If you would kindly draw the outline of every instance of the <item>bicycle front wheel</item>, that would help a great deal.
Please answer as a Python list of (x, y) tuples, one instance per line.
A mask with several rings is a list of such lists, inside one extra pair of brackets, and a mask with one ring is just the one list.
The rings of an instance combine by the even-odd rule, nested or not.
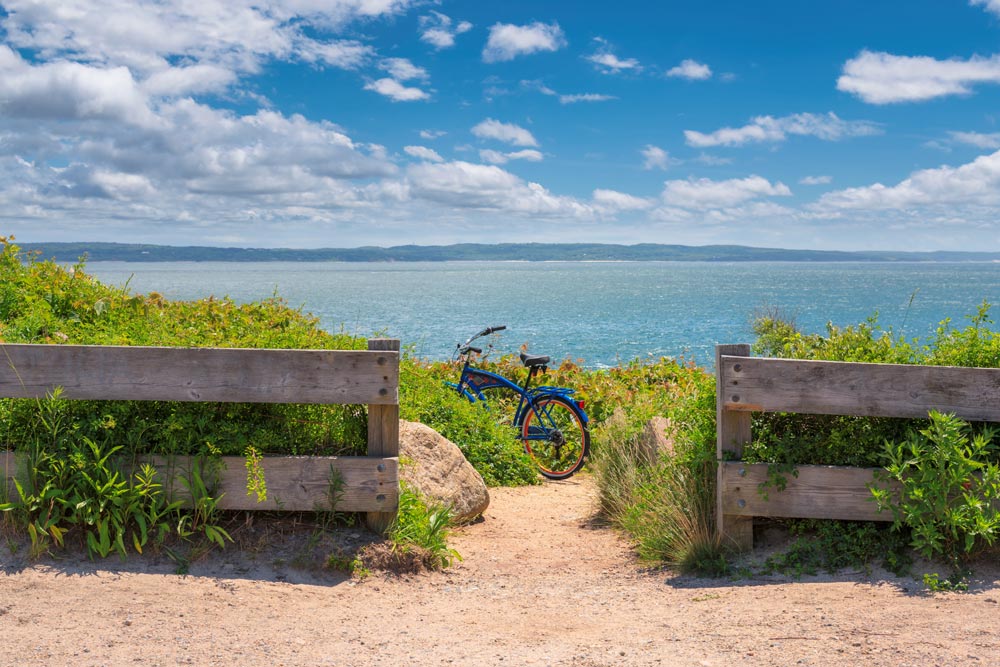
[(527, 412), (522, 422), (522, 438), (526, 451), (538, 467), (542, 475), (550, 479), (565, 479), (577, 472), (582, 466), (589, 453), (590, 434), (577, 407), (567, 398), (557, 395), (541, 396)]

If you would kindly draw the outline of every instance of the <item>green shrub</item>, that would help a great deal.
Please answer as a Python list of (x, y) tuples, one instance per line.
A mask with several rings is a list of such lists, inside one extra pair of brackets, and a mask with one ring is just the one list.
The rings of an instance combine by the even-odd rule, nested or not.
[(961, 573), (968, 558), (987, 546), (992, 545), (1000, 534), (1000, 468), (995, 461), (997, 448), (993, 441), (994, 432), (991, 428), (973, 435), (968, 424), (954, 416), (931, 411), (929, 427), (911, 432), (903, 441), (885, 443), (887, 477), (900, 482), (902, 489), (898, 502), (889, 490), (874, 488), (872, 492), (881, 509), (892, 509), (895, 529), (908, 528), (913, 545), (925, 558), (942, 557), (952, 568), (953, 575)]
[(797, 577), (816, 574), (821, 571), (834, 572), (843, 568), (865, 566), (873, 562), (878, 562), (891, 571), (901, 574), (909, 568), (910, 560), (905, 550), (906, 542), (900, 532), (891, 530), (889, 526), (872, 522), (830, 521), (824, 520), (795, 520), (787, 522), (794, 541), (782, 552), (768, 558), (761, 569), (764, 574), (776, 573), (789, 574)]
[[(190, 302), (170, 301), (155, 293), (134, 296), (126, 290), (105, 285), (88, 275), (82, 262), (71, 269), (21, 253), (9, 239), (0, 239), (0, 342), (96, 344), (201, 347), (365, 349), (365, 339), (321, 331), (316, 318), (290, 307), (277, 297), (251, 304), (237, 304), (227, 298), (209, 298)], [(121, 449), (121, 453), (202, 454), (209, 448), (223, 455), (242, 455), (250, 445), (267, 454), (357, 454), (365, 452), (367, 427), (364, 407), (269, 404), (190, 403), (114, 401), (71, 401), (63, 408), (67, 425), (78, 439), (88, 438)], [(0, 399), (0, 446), (22, 449), (30, 445), (23, 436), (37, 409), (34, 401)]]
[[(997, 518), (987, 502), (997, 494), (992, 482), (1000, 451), (988, 444), (991, 434), (984, 424), (966, 425), (934, 413), (930, 420), (789, 414), (757, 414), (753, 415), (754, 442), (744, 450), (744, 461), (774, 463), (777, 474), (793, 470), (795, 464), (880, 466), (888, 462), (888, 474), (906, 485), (900, 505), (894, 506), (897, 542), (910, 543), (924, 555), (944, 558), (952, 568), (954, 582), (966, 557), (994, 539)], [(880, 327), (876, 315), (856, 326), (837, 327), (829, 323), (825, 335), (800, 333), (792, 323), (770, 312), (755, 320), (755, 353), (786, 358), (885, 363), (995, 367), (1000, 366), (1000, 333), (991, 330), (990, 305), (984, 302), (963, 328), (956, 328), (946, 319), (926, 341), (908, 340)], [(829, 544), (859, 544), (871, 542), (863, 534), (885, 532), (880, 528), (866, 528), (867, 524), (840, 524), (842, 533)], [(809, 541), (801, 539), (789, 551), (791, 562), (811, 562)], [(969, 481), (968, 472), (981, 469), (985, 482)], [(845, 552), (860, 561), (868, 557), (865, 548)], [(882, 507), (892, 506), (888, 495), (875, 491)], [(811, 539), (825, 540), (812, 523)], [(901, 557), (898, 547), (888, 551), (897, 562)], [(847, 563), (843, 559), (833, 558), (834, 565)]]

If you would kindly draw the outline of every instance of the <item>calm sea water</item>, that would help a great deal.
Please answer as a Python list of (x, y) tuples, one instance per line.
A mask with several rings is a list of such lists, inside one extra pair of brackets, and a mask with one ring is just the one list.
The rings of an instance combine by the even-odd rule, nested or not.
[(127, 286), (134, 292), (156, 291), (176, 300), (225, 295), (242, 302), (277, 295), (319, 317), (324, 328), (366, 336), (377, 333), (399, 338), (420, 356), (431, 359), (449, 358), (456, 344), (486, 325), (504, 324), (509, 327), (496, 346), (500, 352), (514, 352), (525, 343), (533, 353), (584, 360), (588, 366), (603, 366), (638, 357), (681, 356), (712, 366), (715, 343), (752, 342), (751, 319), (760, 308), (779, 308), (807, 332), (823, 331), (827, 322), (842, 325), (855, 324), (878, 312), (880, 324), (912, 337), (928, 337), (942, 319), (950, 318), (959, 325), (984, 301), (1000, 303), (1000, 264), (980, 263), (815, 263), (563, 262), (541, 263), (477, 262), (360, 264), (352, 263), (161, 263), (91, 262), (87, 270), (104, 281)]

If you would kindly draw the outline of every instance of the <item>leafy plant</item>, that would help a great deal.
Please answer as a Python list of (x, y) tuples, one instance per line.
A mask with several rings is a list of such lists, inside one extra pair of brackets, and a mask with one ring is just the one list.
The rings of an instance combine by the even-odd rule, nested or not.
[(362, 580), (371, 575), (371, 572), (365, 564), (362, 558), (356, 554), (346, 554), (342, 550), (338, 550), (328, 555), (325, 564), (326, 568), (348, 573), (353, 577), (357, 579)]
[(388, 531), (388, 538), (392, 544), (394, 550), (404, 553), (416, 550), (422, 552), (421, 559), (434, 570), (449, 566), (453, 560), (462, 558), (457, 552), (446, 544), (451, 521), (451, 512), (447, 506), (428, 502), (404, 483), (401, 489), (398, 513)]
[(960, 574), (968, 558), (986, 546), (992, 545), (1000, 532), (1000, 510), (996, 504), (1000, 499), (1000, 467), (995, 463), (996, 447), (993, 443), (994, 431), (990, 427), (973, 434), (969, 425), (953, 415), (932, 411), (929, 415), (930, 423), (926, 428), (913, 431), (904, 441), (885, 444), (886, 476), (898, 482), (902, 489), (897, 501), (888, 489), (873, 488), (872, 493), (881, 508), (892, 509), (895, 528), (909, 528), (913, 546), (925, 557), (943, 557), (955, 574)]
[(873, 522), (827, 521), (816, 520), (796, 520), (788, 523), (791, 533), (795, 538), (789, 547), (767, 559), (761, 569), (763, 574), (780, 573), (795, 576), (812, 575), (821, 571), (834, 572), (842, 568), (865, 566), (872, 562), (881, 562), (888, 570), (901, 574), (910, 567), (910, 559), (905, 551), (906, 541), (899, 532)]
[(267, 498), (267, 488), (264, 470), (262, 465), (263, 457), (257, 448), (252, 446), (248, 446), (245, 452), (245, 465), (247, 472), (247, 496), (256, 496), (257, 502), (264, 502)]
[(1, 508), (21, 514), (31, 541), (31, 552), (34, 557), (45, 551), (51, 543), (62, 546), (66, 533), (74, 528), (80, 530), (89, 555), (104, 558), (114, 551), (124, 558), (130, 547), (140, 553), (151, 537), (160, 543), (168, 530), (168, 515), (178, 507), (165, 501), (154, 469), (147, 465), (141, 467), (135, 476), (127, 476), (117, 467), (116, 456), (120, 447), (103, 445), (87, 437), (77, 437), (65, 424), (62, 408), (65, 403), (58, 388), (49, 398), (38, 402), (38, 413), (31, 432), (32, 440), (25, 480), (14, 479), (19, 498)]
[(937, 592), (963, 592), (968, 590), (968, 580), (965, 573), (959, 572), (949, 577), (942, 579), (938, 573), (928, 573), (923, 575), (923, 583), (930, 591)]
[(226, 541), (232, 541), (231, 537), (225, 529), (218, 525), (219, 510), (218, 505), (221, 495), (217, 496), (210, 489), (206, 479), (207, 475), (214, 477), (217, 471), (213, 469), (219, 463), (215, 460), (196, 457), (191, 459), (191, 468), (179, 478), (191, 502), (190, 510), (179, 513), (176, 533), (184, 539), (196, 534), (203, 534), (208, 541), (224, 549)]

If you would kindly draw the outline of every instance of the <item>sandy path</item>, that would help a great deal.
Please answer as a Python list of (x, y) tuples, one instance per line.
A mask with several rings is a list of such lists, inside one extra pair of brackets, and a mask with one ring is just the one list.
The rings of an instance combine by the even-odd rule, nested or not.
[(808, 579), (700, 580), (641, 570), (614, 532), (591, 525), (591, 481), (581, 477), (528, 489), (497, 489), (484, 521), (461, 530), (452, 541), (466, 559), (443, 573), (397, 578), (377, 576), (358, 584), (332, 573), (295, 570), (268, 551), (248, 555), (220, 554), (193, 566), (188, 577), (172, 574), (173, 565), (150, 558), (118, 570), (118, 560), (27, 563), (0, 547), (0, 665), (582, 665), (1000, 665), (1000, 582), (994, 571), (969, 594), (922, 595), (920, 584), (880, 573), (870, 580), (858, 575)]

